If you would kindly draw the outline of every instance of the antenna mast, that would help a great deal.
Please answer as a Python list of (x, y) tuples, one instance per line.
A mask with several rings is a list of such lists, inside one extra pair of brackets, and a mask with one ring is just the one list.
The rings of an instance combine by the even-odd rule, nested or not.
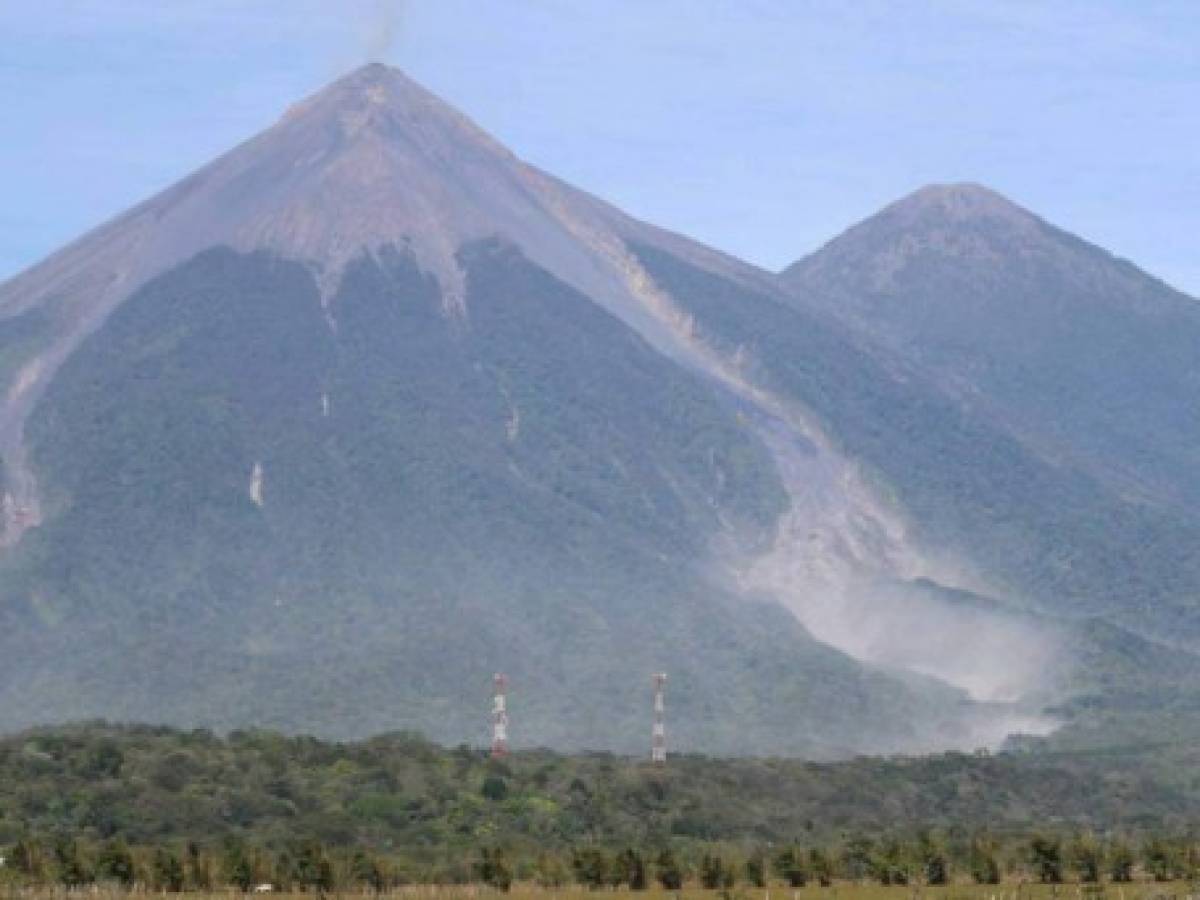
[(497, 672), (493, 678), (494, 687), (491, 754), (492, 758), (500, 758), (506, 756), (508, 752), (507, 734), (508, 722), (506, 703), (507, 687), (508, 681), (506, 675)]
[(652, 734), (652, 762), (658, 764), (666, 764), (665, 709), (665, 683), (668, 676), (664, 673), (657, 673), (652, 676), (654, 687), (654, 718)]

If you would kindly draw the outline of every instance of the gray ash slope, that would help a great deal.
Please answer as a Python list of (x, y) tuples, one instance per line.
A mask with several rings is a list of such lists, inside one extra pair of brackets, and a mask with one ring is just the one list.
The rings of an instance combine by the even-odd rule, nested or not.
[[(481, 737), (481, 699), (493, 670), (510, 672), (519, 742), (629, 750), (643, 748), (649, 671), (672, 672), (673, 732), (679, 745), (710, 751), (834, 754), (971, 745), (1048, 722), (1039, 709), (1116, 676), (1103, 648), (1125, 640), (1014, 590), (991, 559), (941, 540), (942, 513), (877, 462), (869, 440), (905, 443), (901, 458), (921, 472), (941, 465), (890, 411), (913, 411), (944, 425), (960, 413), (927, 362), (748, 265), (633, 219), (523, 163), (477, 127), (392, 69), (370, 65), (296, 106), (274, 127), (0, 287), (0, 440), (5, 496), (0, 572), (0, 727), (91, 716), (217, 726), (257, 724), (343, 736), (414, 727), (448, 742)], [(1192, 676), (1190, 657), (1167, 666), (1152, 643), (1137, 660), (1138, 687), (1159, 692)], [(1008, 453), (1011, 434), (987, 419), (969, 436)]]

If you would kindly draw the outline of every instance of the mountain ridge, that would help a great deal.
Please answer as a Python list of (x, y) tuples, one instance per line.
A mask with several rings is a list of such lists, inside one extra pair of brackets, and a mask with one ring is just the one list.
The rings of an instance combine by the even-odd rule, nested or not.
[[(632, 234), (731, 283), (779, 291), (770, 277), (680, 237), (655, 229), (523, 164), (397, 72), (370, 66), (319, 92), (274, 126), (0, 290), (0, 309), (45, 314), (51, 334), (14, 378), (26, 382), (21, 404), (7, 406), (6, 488), (35, 494), (39, 512), (10, 529), (1, 582), (6, 666), (5, 720), (17, 723), (92, 713), (229, 727), (256, 721), (336, 736), (407, 724), (455, 741), (474, 731), (471, 688), (502, 668), (541, 701), (528, 712), (526, 738), (579, 747), (637, 747), (635, 671), (671, 670), (680, 687), (680, 741), (730, 749), (739, 741), (827, 756), (870, 746), (966, 742), (991, 713), (951, 686), (890, 676), (815, 641), (781, 607), (744, 597), (712, 575), (714, 547), (740, 556), (763, 544), (788, 500), (768, 451), (742, 413), (772, 401), (695, 338), (674, 297), (657, 286), (627, 246)], [(606, 724), (576, 698), (607, 690), (624, 710)], [(799, 730), (771, 714), (778, 703), (804, 724)], [(88, 272), (75, 296), (54, 289)], [(186, 673), (169, 671), (175, 657), (191, 661)], [(69, 666), (49, 664), (77, 645)]]
[[(0, 449), (14, 475), (14, 504), (27, 509), (30, 523), (41, 517), (33, 475), (24, 461), (23, 421), (60, 364), (121, 300), (156, 274), (215, 244), (242, 250), (264, 249), (309, 262), (327, 298), (348, 261), (377, 247), (411, 245), (420, 267), (440, 278), (449, 310), (462, 316), (462, 275), (453, 256), (460, 244), (501, 234), (524, 249), (535, 262), (606, 305), (645, 334), (662, 332), (661, 313), (647, 311), (637, 295), (637, 273), (623, 270), (630, 262), (620, 253), (618, 233), (638, 232), (653, 242), (666, 233), (643, 227), (594, 198), (527, 166), (475, 125), (395, 69), (373, 63), (355, 71), (292, 107), (279, 122), (144, 202), (92, 230), (57, 253), (0, 284), (0, 308), (9, 318), (53, 295), (51, 336), (37, 357), (25, 363), (8, 388), (0, 413)], [(672, 247), (694, 259), (750, 278), (751, 268), (684, 239), (673, 238)], [(10, 519), (5, 530), (9, 544), (19, 536)], [(576, 221), (595, 222), (581, 239)], [(674, 345), (672, 336), (659, 336), (660, 347)]]
[[(912, 194), (851, 228), (781, 274), (797, 302), (833, 316), (923, 369), (933, 384), (972, 415), (1013, 436), (1033, 455), (1082, 483), (1111, 510), (1104, 515), (1128, 522), (1130, 540), (1156, 539), (1175, 548), (1175, 535), (1193, 530), (1200, 423), (1191, 400), (1200, 370), (1200, 304), (1130, 263), (1052, 225), (990, 191), (969, 186), (946, 189), (970, 215), (961, 222), (948, 212), (939, 192)], [(1183, 576), (1159, 601), (1187, 607), (1196, 575), (1184, 560), (1150, 554), (1143, 559), (1109, 548), (1132, 572), (1154, 567)], [(1178, 623), (1154, 627), (1155, 609), (1137, 619), (1126, 614), (1122, 623), (1162, 640), (1178, 638)], [(1087, 591), (1112, 594), (1095, 582)]]
[[(1013, 398), (972, 377), (911, 341), (901, 318), (863, 324), (915, 278), (942, 291), (915, 295), (933, 307), (987, 267), (998, 294), (964, 294), (985, 308), (1016, 281), (1077, 250), (1065, 237), (1050, 256), (1029, 255), (1029, 237), (1051, 227), (980, 186), (929, 186), (830, 243), (817, 261), (779, 277), (643, 222), (523, 162), (462, 115), (393, 69), (368, 65), (294, 106), (280, 122), (0, 287), (0, 452), (5, 521), (0, 550), (0, 665), (11, 724), (93, 714), (230, 727), (253, 722), (337, 736), (413, 726), (450, 742), (473, 732), (474, 686), (502, 668), (539, 698), (528, 739), (573, 747), (637, 747), (638, 689), (629, 672), (671, 670), (688, 747), (825, 755), (1001, 742), (1010, 731), (1051, 729), (1074, 693), (1102, 690), (1098, 648), (1120, 641), (1088, 618), (1131, 629), (1114, 598), (1055, 574), (1063, 549), (1040, 535), (1064, 523), (1093, 557), (1128, 560), (1085, 524), (1113, 513), (1137, 517), (1108, 486), (1028, 448), (995, 410), (1020, 411)], [(1157, 615), (1157, 639), (1194, 612), (1179, 598)], [(608, 723), (578, 698), (607, 693), (621, 710)], [(1146, 689), (1177, 690), (1179, 670), (1159, 666)], [(145, 683), (138, 674), (170, 667), (176, 655), (192, 667)]]

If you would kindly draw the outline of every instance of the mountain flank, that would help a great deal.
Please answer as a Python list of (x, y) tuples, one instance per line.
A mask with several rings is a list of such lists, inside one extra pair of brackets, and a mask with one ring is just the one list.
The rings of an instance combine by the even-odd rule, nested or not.
[(649, 673), (670, 672), (671, 745), (710, 752), (831, 756), (1000, 744), (1013, 732), (1050, 732), (1082, 743), (1193, 707), (1197, 662), (1196, 465), (1196, 303), (976, 185), (924, 188), (777, 276), (637, 220), (533, 167), (398, 71), (374, 64), (352, 73), (294, 107), (274, 126), (0, 286), (0, 728), (99, 716), (223, 729), (252, 725), (345, 738), (410, 727), (447, 743), (474, 740), (487, 728), (487, 688), (496, 670), (511, 676), (515, 743), (640, 752), (649, 744)]

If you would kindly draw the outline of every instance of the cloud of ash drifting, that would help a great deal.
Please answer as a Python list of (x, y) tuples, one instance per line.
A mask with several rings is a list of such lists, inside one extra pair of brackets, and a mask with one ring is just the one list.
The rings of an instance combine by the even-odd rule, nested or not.
[(364, 38), (364, 51), (368, 62), (387, 62), (396, 48), (402, 31), (405, 8), (404, 0), (374, 0), (365, 21)]
[[(782, 522), (774, 547), (742, 569), (742, 586), (771, 595), (788, 607), (813, 636), (868, 664), (934, 678), (965, 691), (974, 701), (991, 705), (1017, 704), (1040, 691), (1060, 665), (1061, 636), (1032, 618), (988, 602), (986, 587), (977, 583), (966, 568), (931, 559), (914, 544), (902, 519), (880, 502), (852, 465), (827, 448), (800, 440), (781, 422), (763, 421), (761, 432), (776, 461), (793, 506)], [(1042, 716), (994, 707), (996, 720), (976, 723), (982, 727), (972, 739), (982, 744), (996, 744), (1010, 731), (1046, 732), (1055, 724)]]

